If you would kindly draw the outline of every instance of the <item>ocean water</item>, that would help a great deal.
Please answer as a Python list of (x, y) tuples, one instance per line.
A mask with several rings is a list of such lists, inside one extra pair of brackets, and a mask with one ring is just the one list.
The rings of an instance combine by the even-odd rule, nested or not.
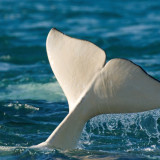
[(160, 0), (134, 0), (130, 1), (124, 0), (117, 0), (113, 1), (105, 0), (93, 1), (85, 0), (53, 0), (0, 0), (0, 160), (26, 160), (75, 159), (81, 159), (136, 160), (160, 159), (160, 111), (159, 109), (142, 113), (102, 115), (94, 118), (87, 122), (84, 128), (76, 149), (67, 151), (51, 149), (44, 149), (40, 150), (34, 149), (28, 147), (44, 141), (58, 125), (68, 113), (68, 106), (67, 101), (55, 77), (50, 68), (46, 53), (45, 43), (48, 32), (53, 27), (73, 37), (89, 40), (105, 50), (107, 57), (107, 61), (113, 58), (125, 58), (131, 60), (142, 67), (151, 75), (155, 78), (160, 80)]

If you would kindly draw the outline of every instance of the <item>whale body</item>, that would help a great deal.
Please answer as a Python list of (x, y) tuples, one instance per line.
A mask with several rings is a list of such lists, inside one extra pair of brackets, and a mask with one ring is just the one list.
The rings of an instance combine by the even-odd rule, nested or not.
[(76, 145), (85, 124), (88, 120), (97, 115), (102, 114), (125, 113), (130, 113), (141, 112), (154, 109), (160, 107), (160, 82), (149, 75), (139, 66), (128, 60), (122, 59), (113, 59), (106, 63), (106, 55), (104, 51), (91, 42), (70, 37), (53, 28), (50, 31), (47, 38), (46, 45), (48, 57), (51, 67), (68, 101), (69, 107), (69, 113), (60, 124), (53, 132), (46, 141), (38, 145), (39, 148), (45, 146), (50, 148), (65, 149), (73, 149)]

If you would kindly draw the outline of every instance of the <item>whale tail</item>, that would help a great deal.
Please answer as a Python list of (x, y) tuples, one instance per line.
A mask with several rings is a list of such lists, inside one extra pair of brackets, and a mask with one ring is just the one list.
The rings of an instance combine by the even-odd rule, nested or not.
[(143, 69), (128, 60), (122, 59), (114, 59), (106, 63), (106, 56), (104, 51), (90, 42), (69, 37), (55, 29), (53, 29), (49, 32), (46, 43), (48, 58), (52, 69), (68, 100), (69, 106), (69, 113), (67, 116), (49, 137), (44, 144), (50, 147), (65, 149), (69, 149), (75, 147), (77, 141), (80, 135), (84, 125), (87, 120), (97, 115), (106, 113), (121, 113), (142, 112), (160, 107), (160, 83), (147, 74)]
[(79, 40), (79, 39), (72, 38), (62, 33), (55, 29), (51, 29), (51, 30), (48, 35), (46, 43), (48, 58), (52, 69), (56, 77), (66, 96), (69, 104), (69, 109), (70, 111), (74, 109), (74, 107), (82, 93), (86, 90), (87, 86), (93, 78), (98, 71), (104, 66), (106, 60), (106, 56), (104, 51), (93, 44), (91, 42)]

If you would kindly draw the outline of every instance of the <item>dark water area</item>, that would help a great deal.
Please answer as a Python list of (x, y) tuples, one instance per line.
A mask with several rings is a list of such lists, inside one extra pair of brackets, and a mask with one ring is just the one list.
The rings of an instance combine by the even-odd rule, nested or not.
[(145, 69), (152, 76), (160, 80), (160, 0), (151, 0), (132, 0), (134, 1), (120, 0), (113, 1), (105, 0), (98, 1), (70, 0), (59, 0), (55, 1), (49, 0), (25, 0), (21, 1), (17, 0), (0, 0), (0, 160), (31, 159), (45, 160), (54, 159), (82, 159), (137, 160), (160, 159), (160, 111), (159, 109), (142, 113), (128, 114), (117, 114), (97, 116), (86, 123), (76, 149), (67, 151), (61, 151), (53, 149), (42, 149), (44, 150), (31, 149), (28, 147), (44, 141), (59, 124), (68, 113), (68, 106), (67, 101), (54, 75), (51, 70), (47, 57), (45, 44), (48, 32), (53, 27), (71, 36), (93, 42), (106, 51), (107, 61), (113, 58), (125, 58), (131, 60)]

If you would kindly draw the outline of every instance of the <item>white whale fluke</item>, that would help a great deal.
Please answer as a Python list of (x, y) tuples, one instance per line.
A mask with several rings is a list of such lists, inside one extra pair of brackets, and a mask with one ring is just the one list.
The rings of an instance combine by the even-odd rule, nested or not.
[(46, 141), (37, 146), (45, 146), (53, 148), (67, 149), (71, 149), (75, 147), (85, 123), (91, 118), (99, 114), (120, 113), (126, 113), (141, 112), (154, 109), (160, 107), (160, 83), (147, 74), (143, 69), (128, 60), (120, 59), (114, 59), (106, 63), (106, 56), (104, 51), (90, 42), (69, 37), (60, 32), (53, 28), (48, 35), (46, 44), (47, 48), (47, 52), (50, 64), (53, 71), (68, 100), (69, 106), (69, 113), (61, 123), (53, 132)]

